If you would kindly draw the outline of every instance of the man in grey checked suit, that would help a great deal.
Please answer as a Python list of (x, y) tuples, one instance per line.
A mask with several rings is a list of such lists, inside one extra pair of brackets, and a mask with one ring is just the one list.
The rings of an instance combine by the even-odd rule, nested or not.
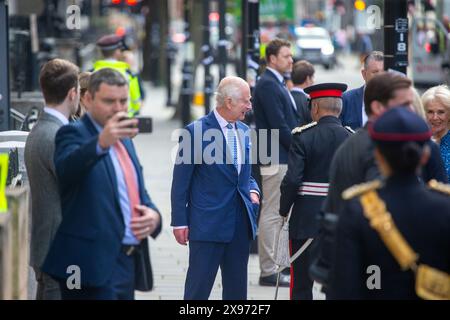
[(38, 300), (49, 300), (60, 299), (60, 291), (58, 283), (40, 270), (54, 236), (61, 220), (61, 209), (59, 192), (54, 163), (55, 136), (59, 128), (68, 122), (69, 116), (76, 111), (79, 102), (78, 67), (70, 62), (62, 59), (54, 59), (44, 65), (40, 73), (40, 84), (46, 106), (40, 117), (28, 136), (25, 148), (25, 163), (30, 184), (31, 194), (31, 223), (30, 264), (34, 270), (38, 284), (36, 298)]

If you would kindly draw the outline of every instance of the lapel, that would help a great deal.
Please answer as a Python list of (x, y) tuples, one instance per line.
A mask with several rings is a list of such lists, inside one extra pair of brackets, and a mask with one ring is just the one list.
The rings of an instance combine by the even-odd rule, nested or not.
[(357, 92), (356, 99), (357, 97), (356, 105), (360, 106), (357, 109), (357, 111), (358, 119), (359, 126), (362, 126), (362, 110), (363, 102), (364, 96), (363, 98), (364, 92), (364, 85), (358, 89)]
[[(109, 178), (110, 182), (112, 186), (115, 197), (114, 197), (117, 204), (120, 208), (118, 191), (117, 178), (115, 172), (114, 166), (112, 162), (111, 157), (108, 150), (108, 152), (102, 159), (105, 166), (105, 169)], [(88, 115), (84, 115), (81, 119), (88, 131), (92, 136), (98, 135), (99, 133), (94, 125)]]
[(229, 150), (225, 137), (219, 124), (212, 110), (209, 115), (206, 117), (205, 122), (206, 126), (205, 127), (205, 131), (209, 129), (216, 129), (220, 131), (222, 138), (222, 144), (218, 143), (215, 146), (218, 153), (222, 155), (222, 159), (226, 159), (226, 162), (222, 165), (218, 165), (218, 167), (228, 173), (228, 176), (230, 172), (237, 176), (237, 170), (233, 164), (233, 160), (231, 156), (231, 152)]
[(216, 129), (220, 131), (222, 138), (222, 144), (216, 144), (216, 148), (220, 155), (221, 154), (222, 154), (222, 158), (227, 160), (226, 164), (227, 163), (233, 163), (230, 152), (227, 152), (228, 148), (228, 146), (225, 137), (222, 132), (222, 130), (215, 116), (213, 111), (206, 117), (205, 124), (206, 124), (205, 131), (209, 129)]
[(290, 109), (293, 113), (293, 114), (297, 119), (298, 115), (297, 111), (296, 109), (291, 98), (291, 96), (287, 88), (281, 83), (277, 77), (272, 71), (268, 70), (265, 71), (267, 72), (272, 79), (274, 81), (277, 83), (281, 91), (290, 107)]

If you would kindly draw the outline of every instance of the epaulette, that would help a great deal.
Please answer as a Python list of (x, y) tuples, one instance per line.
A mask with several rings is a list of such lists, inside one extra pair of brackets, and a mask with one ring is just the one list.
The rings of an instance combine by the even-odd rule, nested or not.
[(350, 133), (355, 133), (355, 129), (354, 131), (350, 126), (344, 126), (346, 130), (347, 129)]
[(428, 182), (428, 184), (429, 188), (436, 191), (443, 193), (447, 195), (450, 195), (450, 185), (439, 182), (434, 179), (433, 179)]
[(311, 123), (304, 125), (303, 126), (294, 128), (291, 133), (294, 134), (299, 133), (317, 125), (317, 122), (311, 122)]
[(342, 192), (342, 197), (344, 200), (348, 200), (360, 195), (368, 191), (374, 190), (380, 188), (382, 184), (380, 180), (374, 180), (372, 181), (355, 185), (351, 187), (350, 187)]

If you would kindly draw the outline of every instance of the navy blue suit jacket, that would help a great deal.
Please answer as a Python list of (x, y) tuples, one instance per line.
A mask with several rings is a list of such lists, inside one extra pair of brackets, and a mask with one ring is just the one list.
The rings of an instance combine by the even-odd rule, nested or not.
[[(62, 221), (54, 239), (43, 266), (43, 271), (58, 279), (65, 279), (71, 275), (66, 269), (71, 265), (77, 265), (81, 271), (81, 284), (87, 286), (104, 286), (110, 278), (120, 252), (125, 231), (125, 226), (119, 202), (118, 187), (114, 167), (108, 152), (99, 156), (96, 149), (99, 134), (89, 117), (85, 115), (80, 121), (64, 126), (56, 133), (55, 164), (57, 176), (59, 181), (62, 207)], [(141, 167), (131, 139), (122, 140), (136, 169), (139, 187), (140, 203), (158, 211), (146, 191)], [(156, 237), (161, 229), (161, 224), (151, 236)]]
[(362, 108), (363, 102), (364, 86), (360, 87), (361, 88), (353, 89), (348, 91), (343, 94), (343, 108), (340, 116), (343, 126), (348, 126), (355, 130), (362, 127)]
[[(267, 140), (258, 139), (258, 150), (260, 150), (262, 144), (267, 143), (267, 149), (270, 156), (271, 154), (271, 146), (270, 135), (271, 129), (279, 129), (279, 162), (283, 164), (287, 164), (289, 150), (291, 142), (291, 131), (300, 124), (300, 119), (298, 114), (293, 105), (288, 92), (278, 80), (275, 75), (270, 70), (266, 70), (256, 84), (253, 94), (253, 104), (256, 126), (257, 129), (268, 129)], [(263, 146), (262, 150), (266, 150)]]
[[(250, 197), (250, 190), (260, 191), (251, 174), (251, 166), (250, 157), (251, 153), (250, 132), (248, 127), (240, 122), (236, 122), (239, 133), (240, 144), (244, 152), (240, 172), (238, 173), (230, 158), (226, 141), (213, 111), (210, 114), (190, 124), (186, 128), (185, 134), (180, 136), (180, 147), (178, 153), (177, 162), (174, 167), (171, 195), (172, 213), (172, 226), (189, 226), (189, 240), (196, 241), (209, 241), (227, 243), (233, 239), (238, 211), (239, 201), (241, 200), (246, 209), (252, 229), (253, 239), (256, 235), (256, 223), (259, 206), (252, 203)], [(219, 160), (211, 163), (201, 156), (204, 154), (213, 154)], [(207, 130), (209, 134), (216, 134), (212, 143), (210, 138), (202, 138)], [(218, 144), (213, 143), (217, 137)], [(187, 161), (181, 163), (180, 158)]]

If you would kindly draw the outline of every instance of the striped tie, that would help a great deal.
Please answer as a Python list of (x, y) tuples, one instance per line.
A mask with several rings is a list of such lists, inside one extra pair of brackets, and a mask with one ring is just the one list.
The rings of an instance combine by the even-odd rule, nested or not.
[(233, 129), (233, 125), (230, 123), (228, 123), (226, 127), (227, 127), (227, 142), (230, 149), (232, 153), (233, 161), (233, 163), (237, 170), (238, 170), (238, 166), (237, 149), (237, 143), (235, 134)]

